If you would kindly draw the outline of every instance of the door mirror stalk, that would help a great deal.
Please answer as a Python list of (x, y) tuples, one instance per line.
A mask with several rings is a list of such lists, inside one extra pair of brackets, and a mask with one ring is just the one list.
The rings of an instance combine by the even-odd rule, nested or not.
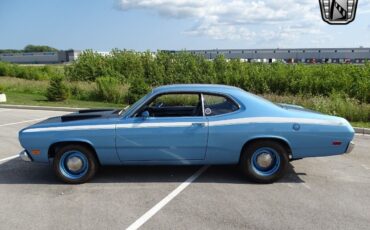
[(141, 113), (141, 117), (144, 119), (146, 119), (150, 117), (150, 113), (146, 110)]

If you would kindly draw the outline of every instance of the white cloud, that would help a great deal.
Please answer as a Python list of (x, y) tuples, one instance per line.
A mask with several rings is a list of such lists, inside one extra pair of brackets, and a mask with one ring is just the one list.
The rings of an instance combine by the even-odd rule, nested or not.
[(153, 11), (164, 17), (175, 18), (186, 18), (194, 20), (194, 25), (186, 30), (185, 34), (196, 36), (206, 36), (215, 39), (242, 40), (255, 42), (268, 41), (281, 41), (288, 42), (299, 39), (302, 36), (310, 35), (320, 37), (323, 33), (320, 28), (326, 24), (321, 19), (318, 0), (118, 0), (119, 8), (126, 11), (136, 9), (143, 9)]

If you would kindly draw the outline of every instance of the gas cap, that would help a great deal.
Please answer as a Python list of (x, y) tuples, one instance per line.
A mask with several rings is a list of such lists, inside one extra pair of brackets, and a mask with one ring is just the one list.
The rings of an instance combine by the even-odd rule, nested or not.
[(300, 125), (296, 123), (292, 125), (294, 126), (293, 127), (292, 126), (293, 130), (298, 131), (300, 129)]

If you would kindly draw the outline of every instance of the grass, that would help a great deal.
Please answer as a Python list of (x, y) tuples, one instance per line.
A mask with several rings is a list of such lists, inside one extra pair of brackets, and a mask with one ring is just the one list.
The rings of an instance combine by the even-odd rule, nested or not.
[(42, 80), (37, 81), (35, 80), (29, 80), (11, 77), (0, 76), (0, 84), (6, 93), (11, 92), (17, 92), (33, 94), (43, 94), (45, 93), (49, 83), (48, 82), (50, 81)]
[(370, 122), (350, 122), (353, 127), (370, 128)]
[[(0, 76), (0, 85), (2, 89), (7, 93), (14, 92), (19, 93), (32, 94), (45, 95), (49, 84), (49, 80), (30, 80), (12, 77)], [(70, 90), (71, 96), (71, 100), (92, 101), (106, 101), (100, 97), (100, 92), (95, 82), (90, 82), (76, 81), (72, 82), (66, 81), (66, 84)], [(116, 96), (120, 98), (124, 98), (128, 91), (128, 85), (119, 85), (116, 89)], [(110, 91), (109, 87), (107, 91)]]
[(46, 97), (42, 95), (38, 94), (33, 94), (13, 92), (7, 92), (6, 94), (7, 98), (7, 102), (1, 104), (9, 104), (24, 105), (47, 106), (64, 107), (87, 108), (122, 108), (126, 106), (122, 104), (106, 103), (104, 102), (86, 101), (70, 99), (63, 102), (53, 102), (47, 101)]

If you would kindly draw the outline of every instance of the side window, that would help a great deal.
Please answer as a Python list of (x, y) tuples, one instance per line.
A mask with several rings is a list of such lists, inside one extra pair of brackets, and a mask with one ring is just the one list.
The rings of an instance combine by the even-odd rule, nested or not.
[(202, 110), (201, 97), (199, 93), (174, 93), (170, 94), (166, 94), (160, 95), (155, 98), (148, 103), (139, 110), (139, 114), (135, 115), (138, 117), (141, 117), (142, 112), (147, 111), (150, 117), (173, 117), (202, 116)]
[(157, 97), (149, 104), (149, 107), (180, 107), (193, 107), (197, 106), (199, 102), (199, 98), (198, 94), (165, 94)]
[(208, 116), (219, 115), (233, 112), (239, 109), (238, 105), (237, 105), (230, 99), (226, 97), (219, 95), (204, 94), (204, 107), (205, 115)]

